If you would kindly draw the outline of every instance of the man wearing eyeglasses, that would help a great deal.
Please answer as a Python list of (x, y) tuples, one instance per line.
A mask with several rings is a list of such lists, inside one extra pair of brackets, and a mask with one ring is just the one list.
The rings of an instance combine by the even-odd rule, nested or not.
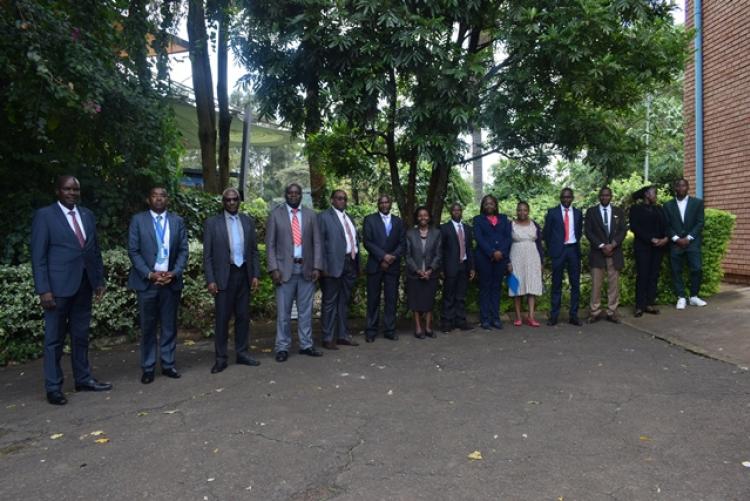
[(229, 321), (234, 314), (236, 364), (251, 366), (261, 365), (248, 353), (250, 315), (249, 314), (250, 294), (256, 292), (259, 284), (260, 269), (255, 226), (255, 221), (248, 215), (239, 212), (240, 198), (238, 190), (234, 188), (227, 188), (222, 195), (223, 212), (206, 220), (204, 228), (203, 255), (204, 270), (208, 291), (215, 299), (215, 363), (211, 370), (212, 375), (221, 372), (227, 368), (227, 352)]

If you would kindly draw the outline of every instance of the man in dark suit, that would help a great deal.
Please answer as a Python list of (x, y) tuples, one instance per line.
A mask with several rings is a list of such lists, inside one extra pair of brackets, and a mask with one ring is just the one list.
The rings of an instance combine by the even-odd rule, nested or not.
[(456, 328), (467, 331), (471, 328), (467, 325), (465, 303), (469, 281), (474, 279), (475, 271), (474, 267), (473, 236), (472, 227), (462, 221), (462, 207), (460, 203), (455, 203), (450, 206), (451, 220), (440, 226), (442, 247), (443, 298), (441, 321), (441, 329), (444, 333)]
[(588, 209), (585, 216), (585, 234), (590, 243), (589, 258), (589, 265), (591, 272), (592, 284), (589, 323), (593, 323), (601, 319), (601, 292), (604, 274), (606, 270), (608, 282), (607, 294), (608, 300), (606, 319), (614, 323), (620, 323), (617, 313), (619, 302), (619, 273), (624, 266), (624, 260), (622, 247), (627, 231), (624, 210), (611, 205), (612, 193), (609, 187), (602, 187), (599, 192), (599, 204)]
[(580, 288), (581, 254), (580, 247), (580, 241), (582, 233), (582, 213), (579, 209), (572, 207), (574, 196), (573, 190), (565, 187), (560, 194), (561, 205), (549, 209), (545, 217), (543, 236), (552, 265), (551, 310), (547, 325), (556, 326), (561, 306), (563, 272), (567, 271), (571, 289), (569, 316), (569, 323), (578, 326), (582, 325), (578, 315)]
[(701, 253), (702, 233), (704, 222), (704, 205), (702, 200), (697, 198), (688, 196), (689, 185), (687, 180), (681, 179), (674, 183), (675, 198), (666, 203), (664, 207), (668, 225), (668, 235), (671, 241), (670, 252), (672, 279), (675, 293), (678, 297), (676, 308), (680, 310), (685, 309), (687, 303), (683, 278), (683, 259), (687, 258), (688, 265), (690, 270), (690, 291), (689, 304), (693, 306), (706, 306), (706, 302), (698, 296), (702, 278), (702, 257)]
[(403, 221), (397, 216), (390, 214), (392, 202), (388, 195), (381, 195), (378, 199), (378, 212), (365, 217), (363, 225), (363, 237), (364, 245), (368, 252), (368, 261), (366, 266), (367, 280), (367, 301), (366, 342), (373, 342), (378, 332), (379, 326), (380, 302), (381, 292), (384, 288), (384, 337), (391, 340), (397, 340), (396, 327), (396, 311), (401, 260), (405, 250), (405, 227)]
[[(154, 187), (150, 191), (147, 201), (149, 210), (136, 214), (132, 219), (129, 227), (128, 252), (132, 264), (127, 286), (137, 292), (141, 332), (140, 360), (142, 371), (141, 383), (146, 384), (153, 382), (156, 362), (158, 340), (162, 374), (173, 379), (181, 377), (175, 366), (177, 327), (177, 315), (183, 284), (183, 273), (188, 261), (188, 243), (186, 231), (182, 218), (176, 214), (167, 212), (168, 194), (164, 187)], [(161, 332), (157, 339), (157, 327), (160, 323)]]
[(312, 313), (315, 284), (323, 267), (322, 258), (322, 242), (315, 212), (308, 208), (301, 206), (302, 190), (300, 185), (293, 183), (285, 187), (285, 203), (279, 205), (271, 211), (267, 222), (266, 233), (267, 268), (276, 287), (277, 317), (277, 327), (275, 347), (277, 362), (286, 362), (292, 341), (291, 336), (291, 321), (292, 305), (296, 301), (298, 316), (297, 323), (300, 346), (299, 354), (315, 357), (324, 355), (314, 348), (312, 336)]
[(255, 226), (255, 222), (252, 217), (239, 212), (240, 200), (239, 191), (235, 188), (227, 188), (222, 195), (223, 210), (221, 214), (208, 218), (204, 227), (203, 256), (204, 271), (208, 290), (215, 298), (215, 362), (210, 373), (218, 373), (227, 368), (227, 352), (229, 321), (234, 314), (236, 364), (255, 366), (261, 364), (249, 355), (248, 350), (250, 317), (249, 313), (250, 293), (257, 290), (259, 281), (260, 269)]
[(32, 222), (31, 255), (35, 292), (39, 294), (45, 317), (44, 362), (45, 390), (48, 402), (54, 405), (63, 405), (68, 402), (62, 391), (63, 375), (60, 364), (66, 333), (70, 329), (71, 337), (72, 365), (76, 391), (106, 391), (112, 388), (111, 384), (98, 382), (92, 377), (88, 356), (88, 337), (91, 317), (92, 295), (95, 291), (97, 300), (103, 296), (105, 289), (103, 262), (96, 234), (95, 218), (92, 212), (77, 205), (80, 197), (80, 183), (75, 177), (68, 175), (58, 177), (56, 187), (57, 202), (36, 211)]
[(321, 275), (323, 348), (337, 351), (338, 345), (357, 346), (357, 342), (352, 340), (347, 328), (347, 321), (351, 296), (359, 271), (359, 244), (354, 223), (346, 212), (347, 204), (347, 193), (342, 190), (335, 190), (331, 196), (331, 207), (317, 216), (322, 240), (323, 258), (323, 267)]

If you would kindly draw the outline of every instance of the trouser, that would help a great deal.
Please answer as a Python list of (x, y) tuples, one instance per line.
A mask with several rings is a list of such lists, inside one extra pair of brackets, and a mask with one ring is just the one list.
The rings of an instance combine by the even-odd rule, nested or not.
[(156, 364), (157, 352), (157, 342), (162, 369), (174, 368), (175, 364), (176, 341), (177, 335), (177, 313), (181, 295), (181, 291), (168, 286), (160, 286), (150, 283), (148, 288), (137, 293), (139, 306), (140, 324), (142, 334), (140, 348), (141, 366), (144, 372), (152, 372)]
[(249, 337), (249, 327), (250, 317), (249, 313), (250, 289), (247, 272), (247, 263), (239, 267), (230, 264), (230, 271), (226, 289), (218, 292), (215, 298), (215, 308), (216, 312), (215, 325), (215, 348), (216, 360), (220, 362), (226, 362), (227, 358), (228, 332), (230, 319), (234, 314), (235, 348), (235, 353), (237, 357), (247, 356)]
[(581, 269), (580, 256), (580, 251), (577, 244), (564, 245), (562, 254), (552, 259), (552, 278), (550, 319), (557, 320), (561, 308), (563, 272), (567, 272), (571, 289), (569, 314), (570, 318), (577, 318), (578, 314), (580, 291), (580, 273)]
[(478, 258), (476, 262), (479, 279), (479, 290), (480, 322), (482, 325), (493, 324), (497, 325), (502, 323), (500, 319), (500, 310), (501, 292), (503, 288), (503, 281), (507, 267), (507, 261), (496, 262), (492, 262), (484, 258)]
[(377, 335), (379, 326), (380, 306), (381, 291), (384, 291), (384, 303), (383, 320), (384, 332), (386, 336), (391, 336), (395, 334), (396, 326), (396, 310), (398, 297), (399, 273), (387, 273), (383, 271), (378, 271), (367, 275), (367, 309), (366, 332), (367, 337), (373, 338)]
[(700, 248), (693, 241), (687, 249), (682, 249), (671, 243), (671, 251), (670, 255), (672, 278), (675, 295), (681, 298), (685, 298), (685, 287), (683, 279), (683, 260), (686, 256), (690, 273), (690, 297), (697, 296), (699, 293), (702, 277), (702, 258)]
[(45, 325), (44, 352), (44, 366), (45, 388), (47, 392), (60, 391), (63, 383), (63, 374), (60, 363), (66, 334), (70, 329), (71, 339), (71, 360), (75, 383), (80, 384), (87, 383), (91, 378), (90, 365), (88, 359), (88, 341), (91, 316), (92, 296), (92, 288), (84, 270), (81, 283), (77, 292), (72, 297), (54, 297), (56, 309), (44, 311)]
[(604, 277), (606, 273), (608, 283), (607, 294), (608, 299), (607, 314), (609, 316), (615, 315), (619, 304), (619, 271), (615, 269), (612, 257), (605, 257), (605, 268), (596, 267), (591, 268), (592, 288), (591, 294), (590, 313), (591, 316), (598, 316), (601, 312), (600, 308), (601, 302), (601, 293)]
[(466, 325), (466, 309), (465, 305), (469, 280), (469, 271), (467, 267), (466, 260), (459, 265), (457, 274), (453, 276), (445, 276), (443, 283), (443, 302), (441, 322), (447, 327), (462, 327)]
[(646, 307), (654, 304), (656, 300), (658, 280), (659, 278), (663, 253), (662, 249), (646, 245), (636, 241), (634, 244), (634, 253), (636, 268), (636, 284), (635, 305), (637, 310), (645, 310)]
[(299, 342), (301, 349), (313, 348), (312, 331), (312, 317), (313, 299), (315, 291), (315, 282), (305, 279), (302, 270), (302, 264), (293, 264), (293, 274), (288, 281), (276, 286), (277, 318), (277, 323), (275, 347), (276, 352), (284, 351), (288, 352), (292, 344), (291, 331), (291, 315), (293, 303), (296, 301), (298, 315), (297, 322)]
[(321, 279), (322, 299), (322, 319), (323, 340), (329, 342), (338, 339), (349, 339), (347, 324), (350, 300), (357, 276), (353, 259), (347, 254), (345, 258), (343, 271), (341, 277), (333, 277), (327, 276)]

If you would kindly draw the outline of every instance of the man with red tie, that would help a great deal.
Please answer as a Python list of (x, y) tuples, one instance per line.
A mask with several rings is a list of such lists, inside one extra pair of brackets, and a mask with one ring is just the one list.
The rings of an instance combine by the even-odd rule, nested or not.
[(45, 319), (44, 364), (45, 387), (48, 403), (61, 406), (68, 402), (62, 390), (63, 375), (60, 365), (66, 333), (70, 329), (72, 364), (76, 391), (106, 391), (112, 388), (111, 384), (98, 382), (93, 378), (88, 358), (88, 338), (91, 318), (92, 296), (100, 300), (105, 290), (103, 262), (96, 235), (95, 219), (92, 212), (77, 205), (80, 197), (80, 183), (75, 177), (68, 175), (58, 177), (56, 188), (57, 202), (37, 211), (32, 222), (31, 257), (36, 292), (39, 296)]
[(582, 234), (582, 213), (579, 209), (572, 207), (574, 196), (573, 190), (565, 187), (560, 194), (561, 205), (549, 209), (546, 214), (543, 232), (543, 236), (552, 264), (551, 308), (547, 325), (556, 325), (561, 307), (563, 273), (567, 271), (569, 281), (571, 289), (570, 298), (569, 323), (578, 326), (582, 325), (578, 315), (580, 288), (581, 257), (580, 242)]

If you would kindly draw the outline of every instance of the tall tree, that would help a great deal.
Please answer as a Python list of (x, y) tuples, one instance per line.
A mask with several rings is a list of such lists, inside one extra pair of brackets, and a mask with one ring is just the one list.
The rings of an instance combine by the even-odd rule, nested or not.
[(219, 111), (218, 130), (219, 149), (218, 162), (219, 182), (218, 191), (222, 190), (229, 186), (229, 154), (230, 132), (232, 118), (229, 108), (228, 81), (228, 43), (230, 24), (229, 0), (217, 0), (213, 16), (217, 22), (217, 94)]

